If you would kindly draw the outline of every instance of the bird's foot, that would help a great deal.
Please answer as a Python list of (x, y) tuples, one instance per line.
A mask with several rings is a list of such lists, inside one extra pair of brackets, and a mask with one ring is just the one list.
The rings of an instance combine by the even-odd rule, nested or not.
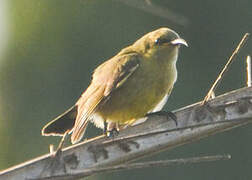
[(112, 137), (112, 138), (118, 135), (119, 133), (119, 127), (118, 123), (110, 122), (106, 123), (108, 122), (104, 121), (104, 129), (103, 131), (104, 135), (105, 135), (110, 138)]
[(154, 112), (146, 114), (145, 116), (148, 117), (155, 115), (153, 116), (157, 115), (158, 116), (165, 116), (167, 119), (168, 121), (170, 119), (174, 121), (176, 126), (178, 126), (177, 118), (175, 114), (173, 112), (167, 111), (157, 111), (159, 112)]
[(117, 128), (113, 128), (112, 130), (107, 131), (107, 137), (112, 138), (113, 138), (119, 134), (119, 130), (118, 132)]

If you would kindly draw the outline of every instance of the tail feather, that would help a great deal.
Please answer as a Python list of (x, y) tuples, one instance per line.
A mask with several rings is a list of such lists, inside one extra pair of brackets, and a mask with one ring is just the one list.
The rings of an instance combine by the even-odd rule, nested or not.
[(74, 125), (76, 116), (77, 116), (77, 106), (75, 105), (73, 106), (65, 112), (47, 124), (43, 127), (42, 131), (41, 131), (43, 136), (63, 136), (66, 131), (72, 132), (71, 131)]

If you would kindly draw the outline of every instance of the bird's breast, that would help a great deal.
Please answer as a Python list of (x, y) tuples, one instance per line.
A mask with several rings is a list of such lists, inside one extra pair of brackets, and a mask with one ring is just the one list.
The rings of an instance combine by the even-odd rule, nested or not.
[(133, 119), (137, 119), (143, 117), (147, 113), (156, 107), (156, 106), (172, 89), (177, 76), (176, 65), (169, 65), (165, 64), (161, 66), (157, 63), (147, 63), (149, 62), (140, 64), (139, 69), (132, 74), (123, 85), (110, 94), (109, 98), (96, 112), (105, 119), (115, 122), (119, 122), (119, 124), (126, 124)]

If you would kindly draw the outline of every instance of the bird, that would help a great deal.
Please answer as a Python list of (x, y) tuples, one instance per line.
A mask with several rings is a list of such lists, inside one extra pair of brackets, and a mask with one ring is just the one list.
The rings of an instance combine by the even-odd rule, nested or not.
[(74, 144), (81, 140), (90, 121), (97, 127), (102, 129), (107, 136), (114, 131), (118, 131), (132, 125), (149, 113), (154, 113), (160, 111), (166, 103), (168, 98), (171, 93), (177, 78), (177, 71), (176, 64), (178, 57), (179, 50), (181, 45), (188, 46), (187, 42), (183, 39), (172, 29), (166, 27), (162, 27), (146, 34), (137, 40), (132, 44), (123, 49), (113, 57), (105, 61), (94, 70), (90, 84), (73, 106), (50, 122), (42, 128), (42, 136), (62, 136), (66, 133), (71, 135), (71, 143)]

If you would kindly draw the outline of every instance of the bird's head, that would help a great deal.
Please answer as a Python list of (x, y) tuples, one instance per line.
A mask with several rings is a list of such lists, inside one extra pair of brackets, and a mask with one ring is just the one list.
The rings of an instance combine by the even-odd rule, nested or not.
[(145, 35), (134, 43), (133, 46), (136, 51), (147, 57), (149, 56), (150, 57), (167, 58), (170, 56), (177, 56), (180, 45), (183, 45), (188, 46), (187, 42), (184, 39), (180, 38), (178, 34), (174, 31), (168, 28), (163, 27), (149, 33)]

